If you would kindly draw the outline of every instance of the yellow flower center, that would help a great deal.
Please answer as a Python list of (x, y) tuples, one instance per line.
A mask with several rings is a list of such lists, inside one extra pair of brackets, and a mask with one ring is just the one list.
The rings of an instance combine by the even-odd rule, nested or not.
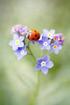
[(57, 48), (57, 45), (54, 45), (53, 48)]
[(50, 38), (51, 34), (51, 33), (49, 33), (48, 35)]
[(15, 41), (16, 45), (19, 45), (20, 41), (18, 40)]

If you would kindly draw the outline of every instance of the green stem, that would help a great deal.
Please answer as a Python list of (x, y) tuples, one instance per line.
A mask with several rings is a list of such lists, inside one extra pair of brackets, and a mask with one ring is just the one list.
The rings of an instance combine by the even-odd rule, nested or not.
[[(30, 102), (29, 105), (35, 105), (36, 100), (39, 92), (40, 84), (40, 74), (39, 76), (40, 72), (38, 70), (37, 74), (37, 78), (38, 76), (36, 87), (35, 86), (34, 91), (32, 95), (31, 96)], [(29, 45), (28, 43), (28, 47), (27, 47), (31, 55), (34, 59), (36, 62), (36, 59), (31, 50), (29, 46)]]
[(39, 74), (40, 72), (38, 70), (37, 74), (38, 72), (38, 78), (36, 86), (34, 89), (34, 91), (32, 95), (31, 96), (30, 102), (29, 105), (36, 105), (36, 101), (39, 93), (40, 85), (40, 75)]
[(31, 50), (30, 46), (30, 42), (31, 41), (27, 40), (24, 42), (27, 44), (27, 48), (29, 52), (29, 56), (30, 54), (34, 59), (35, 61), (36, 59)]
[(31, 50), (29, 46), (27, 47), (30, 53), (30, 54), (34, 59), (36, 62), (36, 59)]

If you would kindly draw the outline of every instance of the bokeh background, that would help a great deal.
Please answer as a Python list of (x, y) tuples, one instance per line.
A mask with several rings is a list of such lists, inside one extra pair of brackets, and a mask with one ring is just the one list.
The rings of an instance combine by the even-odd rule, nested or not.
[[(0, 105), (70, 105), (70, 0), (0, 0)], [(55, 66), (52, 68), (54, 69), (49, 70), (49, 73), (45, 76), (40, 72), (39, 76), (38, 73), (34, 71), (34, 66), (36, 62), (34, 58), (30, 56), (24, 57), (24, 59), (20, 61), (17, 61), (17, 59), (12, 50), (9, 46), (8, 44), (12, 37), (10, 34), (10, 30), (13, 25), (15, 25), (16, 24), (21, 24), (26, 25), (30, 28), (35, 28), (42, 32), (42, 29), (45, 28), (51, 29), (52, 28), (56, 30), (56, 32), (61, 32), (63, 33), (65, 38), (65, 42), (62, 50), (58, 56), (55, 56), (53, 53), (51, 56), (52, 61), (53, 59)], [(35, 47), (31, 46), (31, 49), (35, 57), (38, 57), (40, 53), (40, 51), (37, 47), (37, 44)]]

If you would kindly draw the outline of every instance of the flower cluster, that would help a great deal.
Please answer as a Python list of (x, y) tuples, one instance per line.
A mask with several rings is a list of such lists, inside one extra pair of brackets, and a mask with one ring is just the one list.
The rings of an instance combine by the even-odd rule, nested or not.
[(56, 54), (58, 54), (62, 48), (62, 47), (64, 40), (62, 33), (60, 33), (56, 34), (55, 31), (56, 30), (51, 30), (49, 31), (45, 29), (44, 28), (42, 35), (41, 33), (41, 37), (38, 41), (38, 43), (39, 43), (42, 50), (47, 50)]
[(9, 44), (12, 48), (18, 59), (18, 60), (22, 59), (25, 55), (27, 55), (26, 45), (25, 44), (25, 40), (28, 30), (29, 29), (25, 26), (20, 25), (16, 25), (13, 27), (12, 28), (11, 32), (13, 36), (13, 40), (12, 41), (11, 40)]
[[(11, 31), (13, 38), (10, 42), (9, 44), (12, 48), (12, 51), (13, 49), (15, 55), (16, 55), (18, 60), (22, 59), (22, 58), (28, 54), (27, 49), (29, 49), (29, 43), (34, 45), (35, 42), (37, 42), (40, 47), (42, 50), (42, 51), (45, 50), (52, 52), (56, 54), (58, 54), (62, 48), (62, 46), (64, 42), (64, 38), (62, 34), (63, 33), (60, 33), (56, 34), (54, 29), (50, 30), (44, 29), (42, 34), (41, 34), (36, 30), (32, 29), (34, 30), (27, 29), (29, 28), (26, 26), (20, 25), (16, 25), (14, 26), (13, 26)], [(40, 70), (45, 74), (47, 74), (48, 70), (53, 67), (54, 64), (53, 63), (50, 59), (50, 57), (46, 55), (45, 55), (42, 57), (37, 59), (36, 68), (36, 70)], [(33, 54), (31, 53), (32, 54), (33, 57)], [(31, 49), (30, 51), (31, 52)]]

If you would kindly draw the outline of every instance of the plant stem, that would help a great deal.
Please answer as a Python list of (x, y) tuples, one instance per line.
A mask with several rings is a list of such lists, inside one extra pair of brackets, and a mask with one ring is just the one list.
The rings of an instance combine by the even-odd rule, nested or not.
[[(39, 92), (40, 84), (40, 71), (38, 71), (37, 74), (37, 83), (35, 89), (34, 87), (34, 91), (32, 95), (31, 96), (30, 102), (29, 105), (35, 105), (36, 100)], [(29, 46), (29, 43), (27, 47), (31, 55), (34, 59), (36, 62), (36, 59), (31, 50)]]
[(35, 86), (34, 91), (32, 95), (31, 96), (30, 100), (29, 105), (36, 105), (36, 101), (39, 93), (40, 85), (40, 75), (39, 74), (40, 72), (38, 70), (37, 74), (38, 73), (37, 77), (38, 76), (36, 87)]
[(31, 50), (30, 46), (29, 45), (29, 41), (28, 44), (27, 48), (30, 53), (30, 54), (34, 59), (36, 62), (36, 59)]

